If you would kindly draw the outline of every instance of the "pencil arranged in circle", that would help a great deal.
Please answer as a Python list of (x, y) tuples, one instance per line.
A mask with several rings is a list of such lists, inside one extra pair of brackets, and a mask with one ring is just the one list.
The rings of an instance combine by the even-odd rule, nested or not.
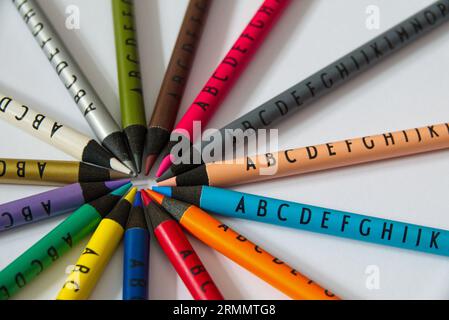
[(132, 206), (137, 189), (133, 187), (118, 203), (114, 208), (100, 223), (88, 243), (64, 284), (57, 297), (57, 300), (87, 300), (95, 287), (103, 272), (116, 250), (122, 239), (126, 226), (130, 210)]
[(130, 176), (113, 170), (95, 166), (86, 163), (73, 161), (39, 160), (0, 158), (0, 184), (42, 185), (47, 186), (57, 186), (82, 182), (98, 182), (125, 179)]
[(152, 191), (146, 190), (147, 193), (159, 204), (164, 208), (189, 232), (207, 245), (213, 248), (293, 299), (302, 300), (338, 300), (339, 298), (326, 289), (324, 289), (314, 282), (303, 275), (297, 270), (269, 253), (223, 223), (217, 220), (196, 206), (167, 197)]
[(67, 49), (40, 7), (39, 1), (31, 0), (14, 0), (12, 1), (34, 38), (59, 77), (62, 83), (67, 90), (84, 117), (103, 146), (110, 151), (124, 164), (135, 173), (137, 172), (136, 168), (131, 160), (126, 140), (120, 128), (85, 76), (75, 60)]
[(179, 33), (158, 97), (148, 128), (146, 143), (145, 160), (145, 171), (147, 176), (155, 163), (157, 158), (170, 139), (170, 133), (173, 129), (176, 120), (177, 114), (183, 98), (186, 86), (203, 32), (211, 5), (214, 0), (190, 0)]
[(77, 183), (13, 201), (6, 203), (0, 205), (0, 232), (7, 231), (22, 226), (61, 215), (75, 210), (84, 204), (105, 195), (118, 188), (130, 182), (128, 178), (127, 180), (121, 180), (105, 182)]
[[(265, 0), (250, 22), (241, 34), (226, 56), (219, 65), (180, 121), (172, 132), (178, 134), (193, 142), (199, 137), (193, 137), (195, 122), (201, 122), (202, 128), (205, 128), (210, 120), (247, 66), (253, 56), (254, 56), (285, 8), (289, 4), (290, 0)], [(167, 152), (162, 156), (165, 156), (157, 172), (156, 176), (158, 177), (164, 173), (172, 163), (171, 156), (171, 148), (177, 143), (171, 141), (168, 145)]]
[(123, 296), (123, 300), (148, 300), (149, 260), (150, 246), (150, 236), (147, 227), (142, 205), (141, 192), (137, 192), (135, 197), (133, 206), (130, 211), (125, 233), (124, 236), (124, 243)]
[[(268, 101), (220, 129), (221, 141), (215, 140), (211, 143), (203, 142), (203, 148), (224, 150), (226, 139), (239, 139), (244, 136), (237, 131), (247, 135), (256, 134), (259, 129), (275, 128), (281, 122), (291, 117), (296, 112), (304, 109), (324, 96), (333, 92), (341, 86), (349, 82), (357, 76), (384, 61), (389, 57), (445, 23), (449, 20), (449, 0), (437, 1), (358, 48)], [(202, 164), (181, 164), (174, 164), (159, 180), (165, 180), (198, 166)], [(224, 161), (231, 157), (223, 157)]]
[(154, 234), (165, 253), (178, 274), (195, 300), (223, 300), (222, 295), (196, 253), (179, 225), (168, 213), (153, 202), (150, 202), (146, 208), (146, 212), (147, 224), (153, 228)]
[(127, 174), (132, 172), (125, 166), (93, 139), (58, 121), (57, 121), (38, 111), (34, 110), (28, 106), (0, 93), (0, 118), (8, 123), (49, 144), (55, 147), (78, 160), (118, 171)]
[(0, 272), (0, 300), (5, 300), (12, 297), (27, 286), (30, 282), (40, 275), (58, 261), (69, 251), (78, 245), (80, 241), (95, 230), (102, 218), (107, 215), (126, 192), (132, 187), (130, 183), (123, 186), (109, 194), (84, 205), (77, 210), (50, 232), (27, 250)]
[(286, 150), (275, 153), (269, 153), (220, 162), (206, 164), (159, 183), (160, 186), (192, 186), (197, 185), (220, 186), (227, 186), (269, 180), (287, 176), (297, 175), (365, 163), (425, 153), (449, 148), (449, 123), (444, 123), (383, 134), (352, 139), (295, 149)]
[(141, 172), (144, 144), (147, 129), (142, 85), (141, 81), (140, 60), (138, 49), (138, 43), (136, 26), (134, 17), (134, 0), (125, 1), (123, 0), (112, 0), (117, 61), (120, 101), (123, 131), (127, 139), (134, 163), (138, 172)]
[(449, 231), (445, 230), (371, 216), (347, 212), (305, 204), (271, 198), (229, 190), (205, 186), (197, 186), (195, 187), (154, 187), (153, 190), (166, 196), (195, 205), (206, 211), (226, 217), (251, 220), (257, 222), (264, 223), (321, 234), (392, 247), (449, 257)]

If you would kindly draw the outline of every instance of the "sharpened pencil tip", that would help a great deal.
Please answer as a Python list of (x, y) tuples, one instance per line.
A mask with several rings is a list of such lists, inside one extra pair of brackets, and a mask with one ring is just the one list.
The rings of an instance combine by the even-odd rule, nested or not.
[(169, 169), (162, 174), (156, 181), (158, 182), (166, 180), (171, 178), (175, 176), (173, 173), (173, 171)]
[(116, 180), (129, 179), (132, 175), (129, 173), (125, 173), (113, 170), (110, 170), (110, 180)]
[(153, 201), (149, 195), (145, 191), (141, 191), (141, 192), (140, 196), (141, 194), (142, 201), (145, 206), (148, 206), (149, 203)]
[(145, 175), (148, 176), (157, 158), (157, 156), (155, 155), (149, 155), (146, 157), (145, 170)]
[(174, 177), (163, 181), (157, 182), (157, 185), (160, 187), (176, 187), (177, 185), (176, 177)]
[(131, 160), (127, 160), (122, 163), (130, 170), (130, 174), (134, 177), (137, 177), (138, 174), (134, 164)]
[(139, 174), (140, 174), (142, 170), (141, 167), (142, 169), (142, 159), (143, 155), (141, 154), (133, 154), (133, 156), (135, 163), (138, 175)]
[(164, 196), (151, 190), (147, 189), (146, 191), (145, 189), (146, 194), (150, 196), (152, 200), (159, 204), (162, 204), (164, 199)]
[(130, 176), (133, 174), (132, 170), (123, 164), (118, 160), (116, 158), (112, 158), (110, 161), (110, 165), (113, 170), (123, 173)]
[(171, 156), (169, 155), (167, 155), (162, 161), (157, 171), (156, 176), (158, 178), (166, 171), (167, 171), (170, 166), (172, 165)]

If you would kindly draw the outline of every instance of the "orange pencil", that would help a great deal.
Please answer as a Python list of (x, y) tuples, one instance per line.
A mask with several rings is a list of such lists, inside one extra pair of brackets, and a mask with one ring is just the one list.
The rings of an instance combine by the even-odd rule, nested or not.
[(160, 182), (158, 186), (189, 186), (204, 185), (221, 187), (267, 180), (337, 168), (394, 158), (435, 151), (449, 148), (449, 123), (428, 126), (370, 136), (327, 143), (319, 145), (264, 154), (237, 159), (206, 164), (167, 180)]
[(250, 241), (242, 235), (236, 232), (224, 224), (197, 207), (180, 201), (165, 197), (162, 195), (149, 190), (144, 191), (169, 212), (173, 217), (179, 221), (181, 225), (193, 235), (207, 245), (213, 248), (287, 295), (293, 299), (300, 300), (338, 300), (339, 298), (303, 275), (296, 270)]

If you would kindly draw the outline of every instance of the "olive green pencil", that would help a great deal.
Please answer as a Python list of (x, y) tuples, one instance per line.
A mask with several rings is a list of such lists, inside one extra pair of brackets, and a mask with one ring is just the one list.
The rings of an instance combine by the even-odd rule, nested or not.
[(134, 18), (134, 0), (112, 0), (115, 35), (118, 74), (122, 123), (123, 128), (136, 166), (139, 173), (141, 172), (142, 161), (146, 132), (146, 121), (139, 59), (137, 35)]

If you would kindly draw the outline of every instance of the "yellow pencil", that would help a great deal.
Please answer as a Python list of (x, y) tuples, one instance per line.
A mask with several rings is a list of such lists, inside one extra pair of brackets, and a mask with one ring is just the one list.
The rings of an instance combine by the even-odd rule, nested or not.
[(133, 188), (129, 192), (100, 224), (90, 240), (63, 286), (57, 297), (57, 300), (84, 300), (88, 299), (97, 282), (101, 276), (105, 268), (120, 242), (123, 236), (129, 214), (137, 189)]

